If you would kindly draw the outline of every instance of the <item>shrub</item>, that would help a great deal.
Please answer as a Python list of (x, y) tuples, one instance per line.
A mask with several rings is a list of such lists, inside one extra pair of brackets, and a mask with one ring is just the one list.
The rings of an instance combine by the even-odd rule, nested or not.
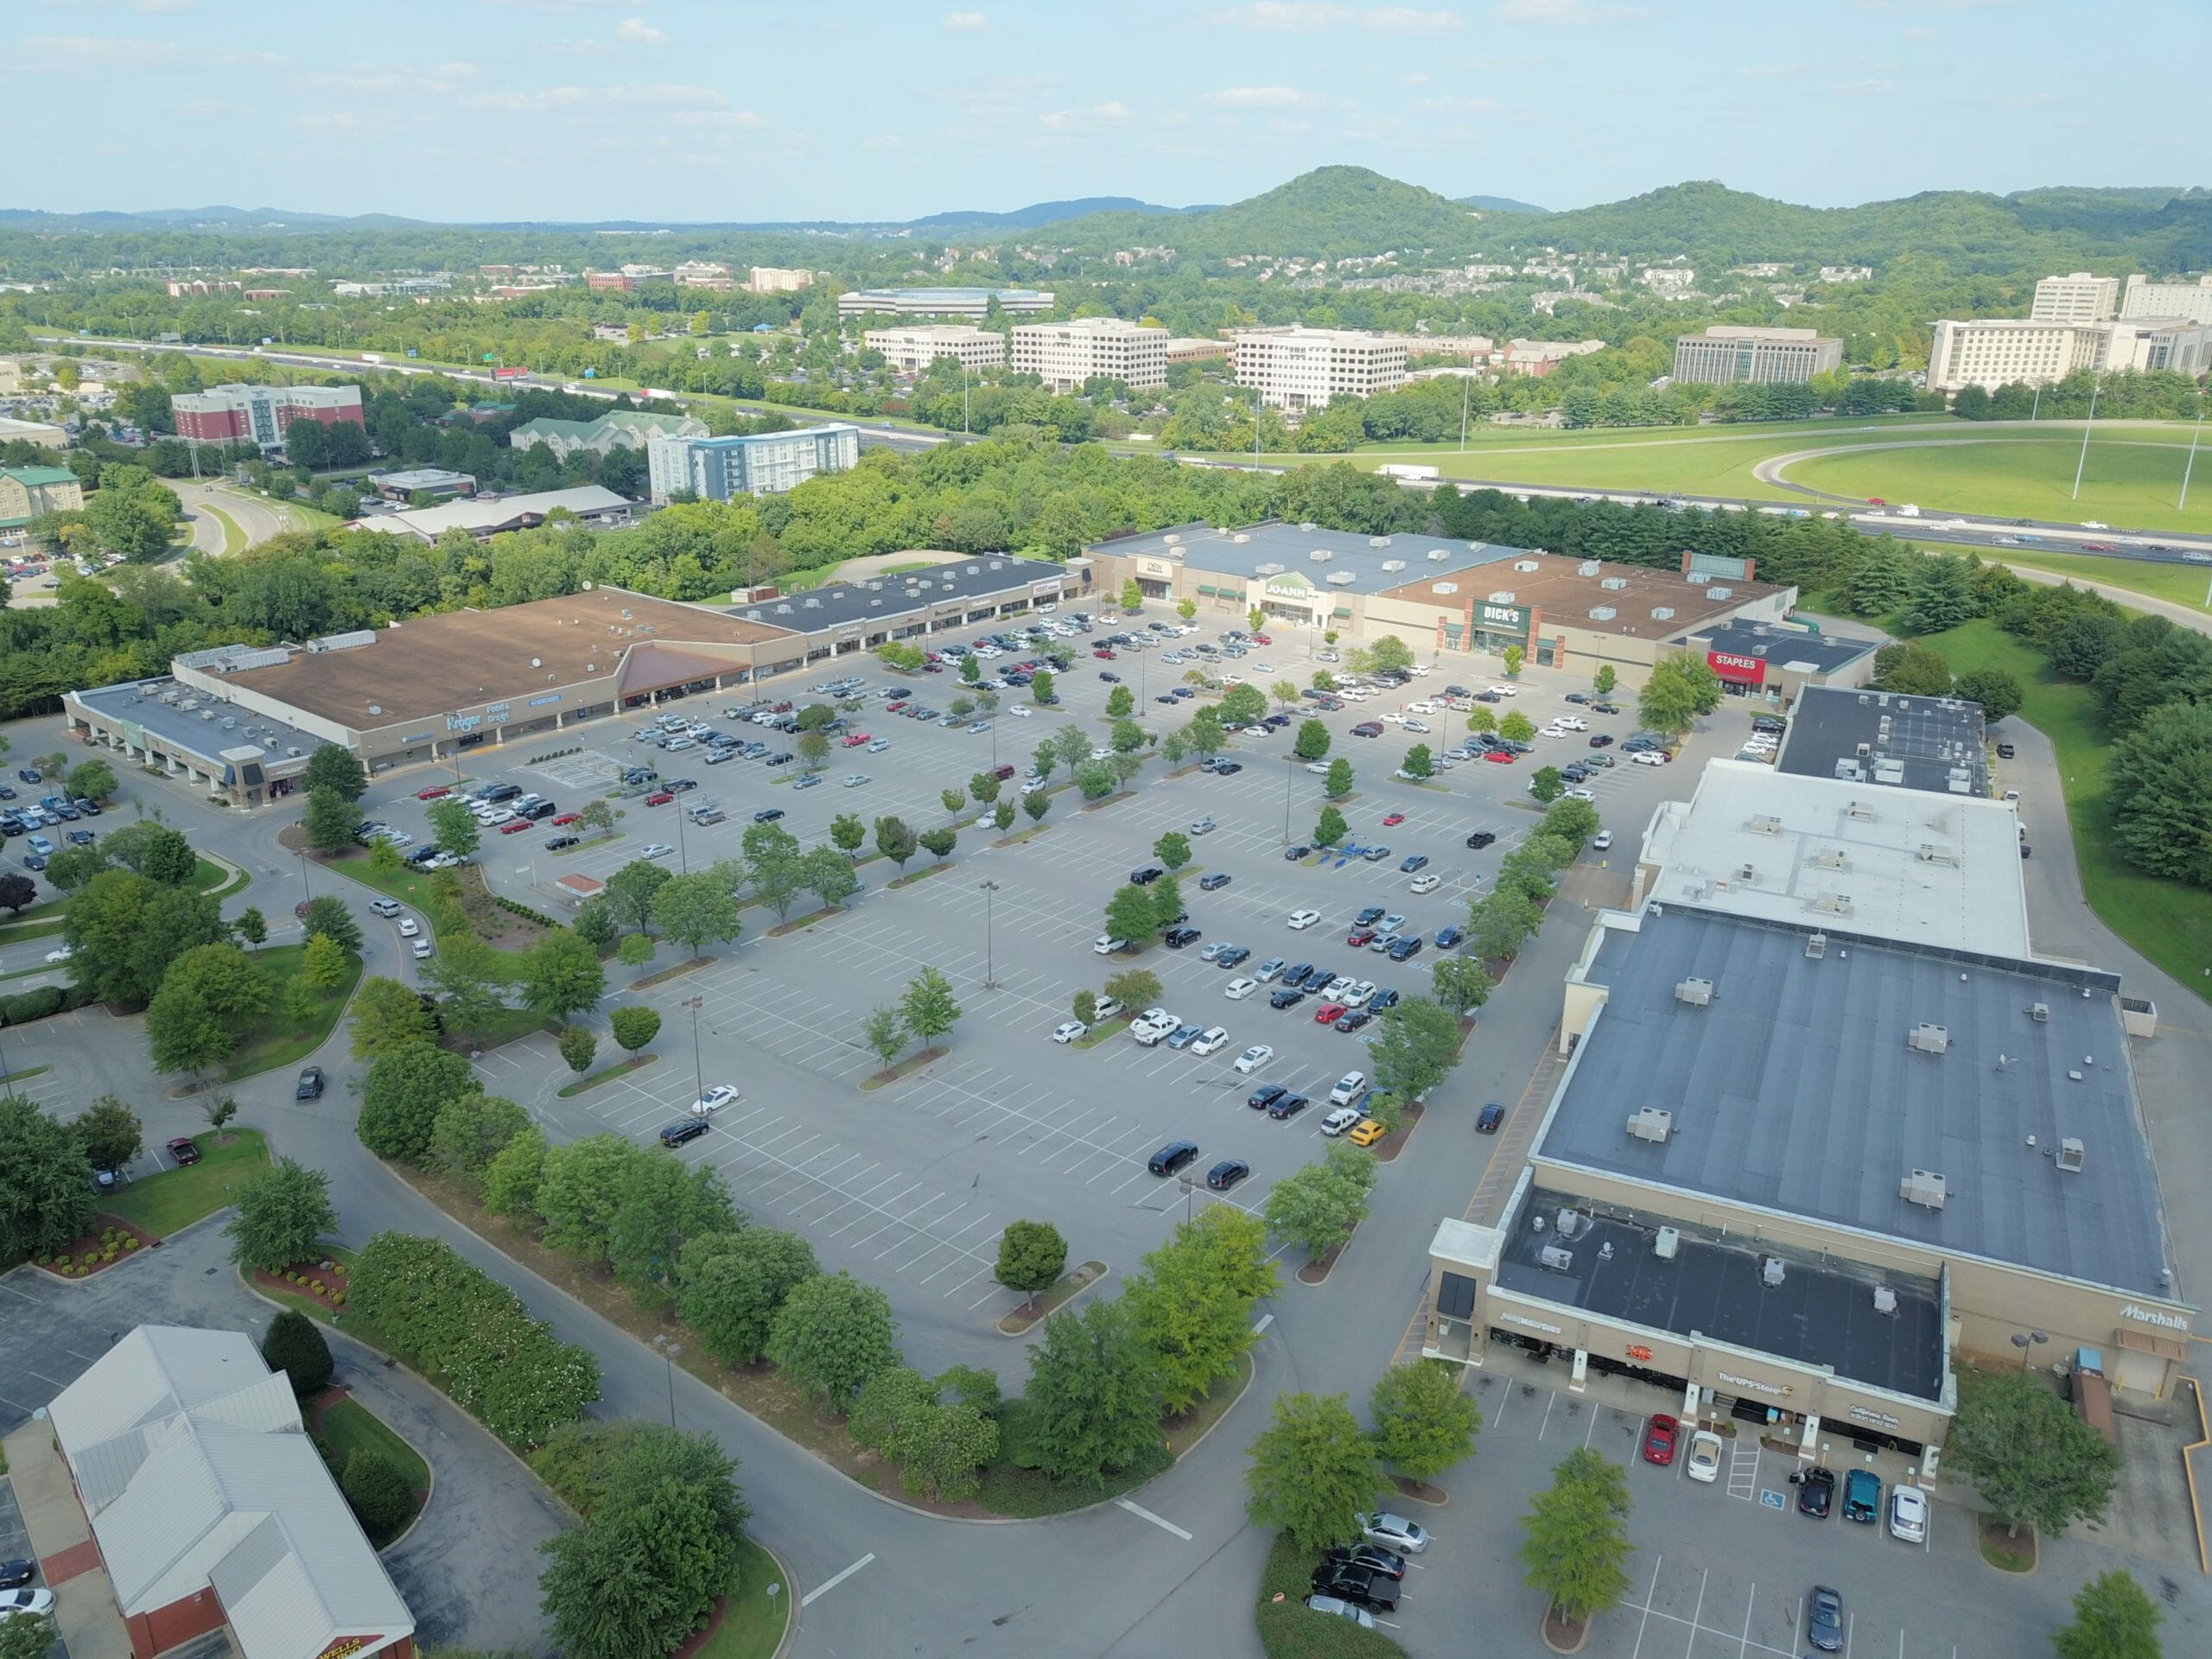
[(387, 1538), (404, 1528), (416, 1512), (416, 1497), (397, 1462), (380, 1452), (365, 1447), (351, 1454), (339, 1484), (363, 1529), (374, 1540)]
[(272, 1369), (287, 1374), (296, 1396), (305, 1398), (329, 1385), (335, 1365), (325, 1338), (312, 1319), (298, 1311), (285, 1310), (276, 1316), (263, 1343), (262, 1356)]

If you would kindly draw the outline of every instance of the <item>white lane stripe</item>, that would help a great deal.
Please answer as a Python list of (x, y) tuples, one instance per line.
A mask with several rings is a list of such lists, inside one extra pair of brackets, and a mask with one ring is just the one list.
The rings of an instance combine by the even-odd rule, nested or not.
[(1186, 1541), (1192, 1541), (1192, 1535), (1189, 1532), (1127, 1498), (1115, 1500), (1117, 1506)]
[(1262, 1316), (1253, 1327), (1255, 1334), (1262, 1333), (1272, 1323), (1274, 1316), (1270, 1313)]
[(875, 1553), (870, 1552), (802, 1597), (800, 1605), (804, 1607), (810, 1605), (819, 1598), (876, 1560)]

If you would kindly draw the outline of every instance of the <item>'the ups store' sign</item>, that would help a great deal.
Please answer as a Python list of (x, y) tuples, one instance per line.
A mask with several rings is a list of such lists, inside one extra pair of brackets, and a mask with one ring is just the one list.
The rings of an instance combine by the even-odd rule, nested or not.
[(1707, 663), (1722, 679), (1742, 684), (1760, 685), (1764, 681), (1766, 664), (1764, 658), (1717, 651), (1708, 651)]

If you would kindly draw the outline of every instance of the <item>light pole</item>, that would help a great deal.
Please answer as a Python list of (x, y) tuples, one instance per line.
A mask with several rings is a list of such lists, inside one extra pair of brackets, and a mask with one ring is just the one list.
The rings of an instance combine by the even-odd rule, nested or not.
[(302, 877), (303, 898), (311, 902), (312, 893), (309, 883), (308, 861), (306, 851), (303, 848), (298, 853)]
[(681, 1345), (672, 1341), (664, 1334), (656, 1334), (652, 1339), (652, 1345), (663, 1353), (667, 1379), (670, 1423), (672, 1429), (676, 1422), (673, 1394), (672, 1366), (674, 1358), (683, 1351)]
[(2030, 423), (2034, 423), (2039, 413), (2040, 395), (2043, 388), (2039, 382), (2035, 388), (2030, 419)]
[(698, 1014), (703, 1000), (702, 995), (695, 995), (682, 1001), (681, 1005), (690, 1010), (695, 1059), (695, 1086), (697, 1091), (694, 1098), (704, 1098), (703, 1076), (698, 1033)]
[(1298, 763), (1294, 751), (1286, 768), (1285, 810), (1283, 838), (1286, 847), (1290, 843), (1290, 832), (1292, 798), (1292, 791), (1295, 771)]
[(994, 895), (1002, 888), (993, 880), (986, 879), (978, 885), (986, 899), (987, 972), (984, 988), (995, 988), (994, 935), (993, 931), (994, 912)]
[(2022, 1368), (2024, 1371), (2028, 1368), (2029, 1358), (2033, 1346), (2048, 1343), (2050, 1337), (2039, 1331), (2012, 1334), (2009, 1340), (2022, 1351)]
[(2094, 420), (2094, 409), (2101, 389), (2101, 380), (2093, 381), (2092, 398), (2085, 424), (2080, 455), (2071, 499), (2078, 499), (2079, 490), (2086, 464), (2086, 455)]
[(2204, 418), (2203, 411), (2201, 407), (2192, 435), (2192, 440), (2185, 466), (2177, 510), (2185, 509), (2188, 490)]

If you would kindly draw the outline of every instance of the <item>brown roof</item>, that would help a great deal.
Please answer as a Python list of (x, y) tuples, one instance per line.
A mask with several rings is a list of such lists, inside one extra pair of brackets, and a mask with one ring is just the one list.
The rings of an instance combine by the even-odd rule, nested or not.
[[(284, 664), (232, 675), (233, 683), (359, 731), (507, 700), (523, 705), (529, 698), (614, 674), (632, 646), (656, 641), (707, 647), (746, 646), (788, 637), (789, 631), (697, 607), (605, 588), (489, 610), (466, 610), (402, 621), (378, 632), (370, 645), (326, 652), (296, 652)], [(699, 658), (725, 665), (745, 659), (741, 652), (708, 650)]]
[[(1446, 596), (1433, 593), (1433, 578), (1425, 578), (1388, 590), (1383, 597), (1405, 602), (1442, 606), (1463, 611), (1497, 593), (1511, 592), (1513, 604), (1541, 609), (1540, 629), (1559, 626), (1648, 637), (1680, 635), (1732, 611), (1747, 601), (1784, 591), (1778, 584), (1719, 577), (1686, 580), (1679, 572), (1605, 562), (1595, 574), (1582, 575), (1583, 559), (1554, 555), (1530, 553), (1451, 575), (1459, 591)], [(1731, 590), (1726, 599), (1707, 599), (1707, 590), (1719, 586)], [(1616, 613), (1611, 619), (1592, 618), (1590, 611), (1607, 607)], [(1671, 618), (1653, 618), (1653, 609), (1671, 607)], [(1531, 560), (1540, 568), (1528, 572), (1514, 566)], [(1625, 586), (1607, 588), (1604, 582), (1620, 579)]]

